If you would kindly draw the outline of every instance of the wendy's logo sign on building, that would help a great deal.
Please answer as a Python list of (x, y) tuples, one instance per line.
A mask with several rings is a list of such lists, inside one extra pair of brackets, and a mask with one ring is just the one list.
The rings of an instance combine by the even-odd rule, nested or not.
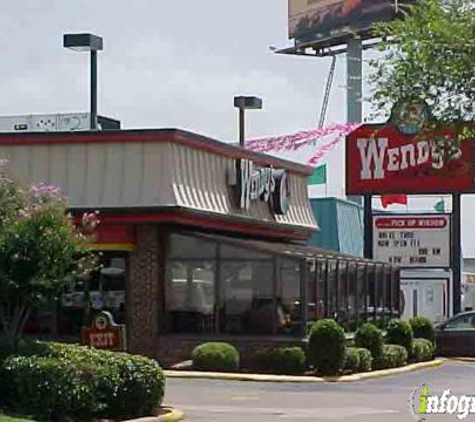
[(289, 207), (290, 191), (290, 183), (288, 171), (286, 170), (275, 169), (271, 167), (257, 168), (251, 160), (241, 159), (236, 162), (236, 174), (232, 179), (232, 185), (237, 185), (238, 195), (238, 205), (240, 209), (248, 210), (252, 201), (263, 201), (268, 203), (272, 212), (277, 215), (282, 215), (287, 213)]
[(404, 135), (393, 123), (382, 127), (370, 125), (364, 125), (357, 129), (348, 136), (346, 148), (347, 158), (347, 193), (351, 195), (366, 194), (405, 193), (466, 193), (474, 191), (474, 170), (473, 143), (472, 139), (460, 140), (448, 130), (428, 136), (427, 134)]

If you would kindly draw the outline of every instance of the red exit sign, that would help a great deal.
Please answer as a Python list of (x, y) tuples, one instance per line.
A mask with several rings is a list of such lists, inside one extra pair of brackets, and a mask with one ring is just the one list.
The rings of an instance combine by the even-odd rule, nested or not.
[(82, 344), (91, 347), (100, 349), (117, 350), (126, 350), (125, 333), (125, 326), (121, 325), (115, 324), (112, 314), (109, 312), (103, 311), (94, 317), (93, 321), (90, 327), (84, 327), (82, 330)]

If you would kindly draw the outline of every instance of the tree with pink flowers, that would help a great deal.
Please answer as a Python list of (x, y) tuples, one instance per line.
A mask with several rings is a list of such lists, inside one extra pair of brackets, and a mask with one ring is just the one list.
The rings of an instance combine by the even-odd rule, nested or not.
[(75, 225), (67, 211), (67, 202), (58, 188), (50, 185), (40, 184), (24, 187), (17, 183), (9, 177), (6, 162), (0, 162), (0, 337), (9, 344), (13, 344), (22, 337), (25, 325), (33, 309), (40, 309), (50, 304), (62, 291), (72, 277), (85, 275), (95, 267), (94, 256), (88, 247), (91, 237), (98, 222), (97, 214), (84, 214), (81, 226)]

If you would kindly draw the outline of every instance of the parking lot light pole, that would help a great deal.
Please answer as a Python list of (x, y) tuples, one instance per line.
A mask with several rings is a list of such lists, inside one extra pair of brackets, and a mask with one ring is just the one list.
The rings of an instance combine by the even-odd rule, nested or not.
[(239, 143), (242, 148), (245, 148), (245, 110), (258, 109), (262, 109), (262, 99), (257, 97), (251, 96), (239, 96), (234, 98), (234, 106), (239, 109)]
[(97, 52), (103, 50), (103, 40), (101, 37), (87, 33), (81, 33), (79, 34), (64, 34), (63, 39), (63, 47), (76, 51), (83, 52), (90, 52), (91, 57), (90, 64), (90, 126), (91, 130), (97, 130)]

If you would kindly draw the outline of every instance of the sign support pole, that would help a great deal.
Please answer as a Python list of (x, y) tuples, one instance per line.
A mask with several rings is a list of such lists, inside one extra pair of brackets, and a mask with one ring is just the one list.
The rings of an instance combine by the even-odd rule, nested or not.
[(373, 232), (372, 209), (372, 195), (364, 195), (364, 257), (368, 259), (373, 259)]
[[(347, 66), (347, 123), (361, 123), (363, 119), (362, 110), (363, 80), (363, 48), (362, 39), (358, 37), (351, 37), (348, 41)], [(362, 198), (358, 196), (349, 196), (347, 199), (361, 205)]]
[(462, 271), (461, 264), (462, 260), (461, 239), (461, 193), (456, 193), (452, 195), (452, 257), (453, 285), (453, 311), (454, 315), (461, 312), (461, 285)]

